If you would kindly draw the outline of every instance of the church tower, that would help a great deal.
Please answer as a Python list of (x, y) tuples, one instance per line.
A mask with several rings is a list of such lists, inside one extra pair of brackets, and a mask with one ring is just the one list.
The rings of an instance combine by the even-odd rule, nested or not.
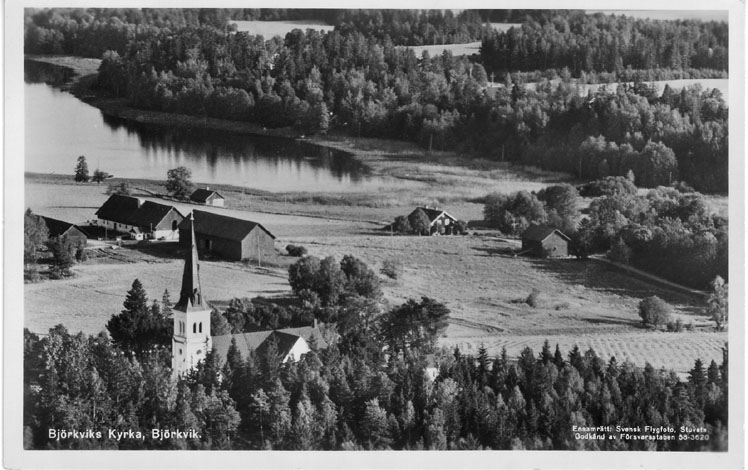
[(194, 218), (190, 213), (190, 249), (186, 256), (179, 300), (172, 310), (173, 314), (172, 369), (175, 375), (180, 375), (196, 366), (199, 361), (203, 360), (212, 347), (210, 324), (211, 308), (203, 297), (200, 284), (198, 258), (194, 228)]

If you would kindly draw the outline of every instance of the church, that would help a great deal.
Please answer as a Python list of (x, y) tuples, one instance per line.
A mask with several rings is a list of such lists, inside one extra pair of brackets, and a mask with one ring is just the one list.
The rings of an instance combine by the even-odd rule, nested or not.
[(197, 247), (196, 247), (193, 215), (189, 215), (190, 247), (186, 254), (179, 299), (173, 309), (172, 368), (175, 375), (181, 375), (196, 367), (213, 348), (224, 360), (233, 338), (244, 358), (251, 349), (261, 354), (273, 340), (275, 343), (282, 362), (299, 360), (303, 354), (310, 351), (309, 343), (312, 342), (321, 349), (327, 346), (318, 328), (313, 326), (217, 336), (211, 336), (211, 308), (204, 296), (201, 288)]

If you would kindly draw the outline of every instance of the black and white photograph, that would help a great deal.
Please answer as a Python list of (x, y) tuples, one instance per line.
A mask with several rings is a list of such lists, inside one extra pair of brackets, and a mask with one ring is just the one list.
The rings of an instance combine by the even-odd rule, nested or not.
[(404, 4), (336, 3), (255, 4), (10, 2), (5, 11), (4, 466), (11, 468), (207, 467), (348, 468), (628, 467), (735, 468), (744, 467), (745, 281), (744, 4), (738, 1), (686, 2), (592, 3), (444, 2)]

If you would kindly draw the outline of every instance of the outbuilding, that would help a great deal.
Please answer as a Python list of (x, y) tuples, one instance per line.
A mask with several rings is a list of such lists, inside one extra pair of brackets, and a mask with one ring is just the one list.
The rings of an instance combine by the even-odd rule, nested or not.
[(190, 196), (190, 200), (196, 203), (218, 207), (225, 207), (225, 198), (219, 193), (206, 187), (207, 188), (200, 188), (194, 191)]
[(541, 258), (550, 257), (564, 257), (569, 255), (568, 246), (571, 239), (558, 229), (545, 225), (533, 224), (522, 233), (522, 251)]
[[(275, 256), (274, 242), (276, 237), (264, 227), (256, 222), (203, 211), (193, 210), (196, 245), (199, 252), (216, 254), (228, 259), (238, 260), (251, 259), (260, 260)], [(180, 237), (184, 246), (190, 246), (189, 222), (186, 221), (179, 225)]]
[(87, 234), (74, 224), (44, 216), (40, 216), (46, 224), (48, 231), (49, 239), (56, 239), (60, 237), (66, 237), (71, 242), (73, 246), (80, 247), (86, 245), (87, 241)]

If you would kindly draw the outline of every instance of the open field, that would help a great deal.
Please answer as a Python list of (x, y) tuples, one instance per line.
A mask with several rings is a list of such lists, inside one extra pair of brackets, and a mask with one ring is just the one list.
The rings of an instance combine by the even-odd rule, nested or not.
[(481, 41), (477, 41), (475, 42), (456, 44), (433, 45), (417, 46), (397, 46), (400, 48), (406, 49), (404, 48), (412, 49), (419, 59), (426, 50), (431, 58), (441, 54), (447, 50), (451, 51), (453, 56), (471, 55), (480, 53)]
[(493, 22), (489, 24), (494, 29), (501, 32), (505, 32), (509, 30), (514, 27), (519, 28), (522, 26), (522, 23), (493, 23)]
[[(290, 242), (306, 246), (312, 255), (341, 257), (346, 254), (355, 254), (377, 269), (385, 259), (397, 259), (404, 265), (402, 279), (385, 287), (386, 298), (393, 304), (398, 304), (409, 298), (428, 296), (445, 303), (452, 311), (452, 322), (440, 344), (475, 352), (482, 342), (492, 354), (498, 354), (504, 345), (512, 356), (528, 345), (538, 350), (545, 338), (566, 348), (576, 343), (583, 347), (593, 346), (604, 357), (616, 356), (618, 360), (629, 359), (642, 365), (647, 361), (681, 371), (689, 370), (696, 358), (719, 360), (727, 334), (712, 332), (711, 323), (702, 313), (703, 299), (656, 286), (605, 264), (594, 261), (560, 260), (541, 260), (507, 255), (514, 245), (486, 237), (391, 237), (374, 235), (354, 237), (298, 238)], [(643, 297), (657, 294), (676, 307), (675, 317), (695, 326), (695, 332), (659, 333), (642, 329), (637, 311), (638, 303)], [(541, 306), (532, 309), (523, 301), (533, 289), (541, 291)]]
[[(678, 91), (684, 88), (700, 85), (704, 91), (715, 89), (719, 90), (726, 102), (729, 100), (729, 79), (721, 78), (716, 79), (687, 79), (675, 80), (653, 81), (646, 83), (656, 86), (658, 95), (662, 95), (666, 84), (672, 89)], [(614, 94), (622, 83), (577, 84), (577, 88), (579, 96), (586, 96), (590, 91), (596, 92), (604, 87), (609, 93)], [(504, 88), (504, 83), (492, 82), (488, 84), (488, 88)], [(537, 87), (538, 83), (525, 83), (524, 87), (529, 90), (533, 90)], [(554, 79), (549, 82), (556, 87), (561, 82), (561, 79)], [(626, 82), (627, 85), (633, 85), (635, 82)]]
[[(184, 262), (177, 259), (166, 259), (153, 256), (137, 263), (78, 264), (74, 269), (77, 277), (70, 279), (25, 285), (25, 312), (24, 325), (33, 332), (44, 333), (50, 328), (62, 322), (72, 332), (82, 331), (87, 334), (95, 334), (105, 329), (106, 323), (111, 316), (120, 312), (126, 295), (134, 279), (140, 279), (150, 298), (160, 300), (165, 289), (170, 290), (172, 303), (178, 300)], [(223, 261), (201, 261), (201, 281), (205, 294), (212, 303), (226, 302), (235, 297), (273, 296), (290, 291), (285, 270), (276, 268), (266, 269)], [(124, 247), (117, 251), (130, 250)]]
[(262, 35), (265, 39), (269, 39), (275, 36), (285, 37), (285, 35), (295, 29), (302, 29), (300, 30), (313, 29), (319, 31), (332, 31), (334, 27), (323, 22), (312, 20), (290, 20), (286, 21), (230, 21), (229, 25), (236, 25), (238, 32), (247, 32), (253, 35)]
[(632, 10), (585, 10), (585, 14), (591, 14), (600, 13), (620, 16), (624, 15), (629, 17), (645, 19), (664, 20), (690, 20), (713, 21), (728, 21), (728, 10)]

